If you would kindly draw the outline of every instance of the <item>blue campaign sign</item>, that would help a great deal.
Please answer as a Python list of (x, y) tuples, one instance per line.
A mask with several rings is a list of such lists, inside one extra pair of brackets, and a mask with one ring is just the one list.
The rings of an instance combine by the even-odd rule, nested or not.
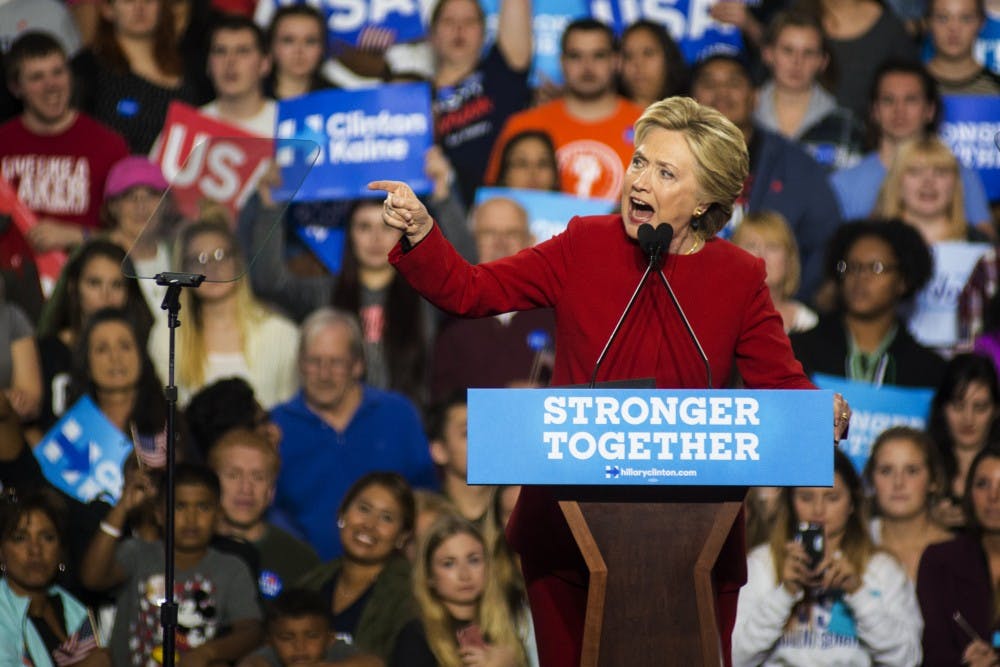
[(664, 25), (679, 46), (687, 62), (694, 63), (711, 55), (720, 53), (739, 54), (744, 47), (740, 33), (736, 27), (718, 22), (709, 15), (709, 11), (715, 0), (590, 0), (592, 16), (612, 26), (617, 35), (621, 35), (627, 26), (639, 19), (645, 19)]
[[(274, 198), (283, 202), (294, 195), (294, 201), (331, 201), (372, 197), (366, 186), (372, 180), (398, 180), (407, 182), (417, 195), (431, 191), (431, 184), (424, 172), (425, 154), (433, 143), (431, 115), (430, 86), (425, 83), (390, 84), (362, 90), (328, 90), (278, 102), (276, 161), (282, 169), (282, 182), (296, 185), (301, 182), (297, 192), (290, 186), (276, 189)], [(319, 145), (318, 154), (284, 147), (282, 139), (308, 140)], [(310, 160), (315, 160), (303, 181), (300, 176)]]
[(470, 389), (468, 393), (468, 482), (478, 484), (616, 485), (830, 486), (833, 478), (831, 391), (717, 390), (551, 389)]
[(340, 273), (343, 256), (343, 251), (345, 240), (345, 229), (341, 227), (330, 227), (322, 225), (295, 226), (295, 233), (332, 274), (336, 275)]
[(285, 5), (308, 4), (318, 9), (326, 19), (329, 41), (331, 45), (344, 44), (355, 46), (364, 46), (370, 37), (374, 38), (373, 30), (381, 33), (391, 43), (414, 40), (424, 37), (426, 30), (421, 17), (421, 8), (419, 0), (260, 0), (254, 17), (266, 27), (277, 8)]
[(501, 197), (512, 199), (522, 206), (528, 214), (529, 224), (537, 244), (565, 230), (567, 223), (572, 216), (601, 215), (610, 214), (617, 205), (606, 200), (583, 198), (559, 192), (492, 187), (482, 187), (476, 190), (475, 202), (477, 206), (490, 199)]
[(988, 199), (992, 201), (1000, 199), (1000, 148), (997, 143), (1000, 136), (1000, 96), (977, 96), (949, 95), (943, 97), (943, 114), (940, 129), (941, 137), (963, 165), (978, 172), (983, 182)]
[(132, 450), (132, 442), (108, 420), (88, 396), (84, 396), (65, 412), (62, 417), (44, 437), (34, 451), (44, 475), (54, 486), (83, 502), (88, 502), (104, 494), (116, 502), (120, 495), (123, 482), (121, 468), (124, 460)]
[(929, 388), (917, 388), (890, 386), (876, 387), (870, 384), (822, 374), (815, 374), (811, 379), (820, 388), (841, 393), (850, 404), (852, 412), (848, 438), (839, 445), (851, 459), (858, 471), (862, 471), (867, 461), (872, 444), (879, 434), (893, 426), (907, 426), (924, 430), (934, 390)]
[[(533, 29), (533, 62), (530, 83), (534, 88), (546, 83), (561, 85), (563, 81), (560, 63), (560, 43), (562, 34), (566, 26), (573, 20), (590, 16), (590, 0), (535, 0), (532, 7), (533, 11), (532, 23)], [(493, 43), (497, 32), (499, 10), (499, 0), (481, 0), (487, 23), (487, 43)]]

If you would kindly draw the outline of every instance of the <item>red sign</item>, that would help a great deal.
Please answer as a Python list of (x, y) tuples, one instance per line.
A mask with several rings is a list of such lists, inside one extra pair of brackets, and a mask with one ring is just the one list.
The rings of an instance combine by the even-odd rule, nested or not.
[[(0, 214), (9, 215), (22, 238), (27, 239), (29, 230), (37, 223), (37, 216), (18, 198), (15, 190), (6, 180), (0, 177)], [(58, 279), (63, 266), (67, 260), (67, 253), (60, 251), (51, 251), (43, 253), (33, 253), (43, 292), (46, 296), (50, 295)], [(19, 261), (16, 255), (11, 258), (12, 263)]]
[(204, 203), (220, 204), (229, 210), (234, 226), (238, 210), (250, 195), (260, 177), (267, 169), (273, 155), (274, 145), (273, 139), (256, 136), (240, 128), (202, 114), (192, 107), (174, 101), (170, 106), (161, 136), (150, 156), (151, 160), (159, 164), (167, 181), (171, 184), (173, 198), (183, 217), (196, 219)]

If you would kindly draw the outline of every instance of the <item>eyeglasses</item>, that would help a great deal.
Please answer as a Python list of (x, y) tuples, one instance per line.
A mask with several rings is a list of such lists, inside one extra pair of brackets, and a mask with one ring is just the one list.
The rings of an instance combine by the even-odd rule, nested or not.
[(879, 275), (898, 269), (899, 264), (887, 264), (878, 260), (866, 263), (860, 262), (849, 262), (845, 260), (840, 260), (836, 266), (836, 270), (839, 275), (843, 275), (848, 274), (857, 276), (862, 274)]
[(205, 267), (211, 264), (219, 264), (232, 259), (232, 254), (230, 249), (220, 247), (210, 251), (204, 251), (197, 254), (187, 256), (184, 261), (186, 267), (191, 268)]

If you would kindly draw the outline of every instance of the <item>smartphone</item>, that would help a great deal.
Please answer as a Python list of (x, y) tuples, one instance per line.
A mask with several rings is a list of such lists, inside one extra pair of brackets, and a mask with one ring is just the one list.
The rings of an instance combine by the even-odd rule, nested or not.
[(794, 537), (795, 541), (802, 544), (809, 561), (808, 565), (811, 570), (815, 570), (822, 561), (824, 556), (825, 546), (824, 529), (822, 524), (809, 522), (800, 522), (797, 529)]

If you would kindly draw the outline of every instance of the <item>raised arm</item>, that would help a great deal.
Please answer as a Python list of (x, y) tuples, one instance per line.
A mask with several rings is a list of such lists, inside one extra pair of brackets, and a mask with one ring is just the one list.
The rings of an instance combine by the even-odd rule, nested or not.
[(533, 43), (532, 8), (531, 0), (500, 0), (499, 21), (497, 40), (498, 47), (509, 67), (514, 70), (521, 71), (528, 69), (531, 63)]
[(89, 589), (96, 591), (108, 590), (121, 583), (127, 578), (127, 572), (117, 560), (116, 553), (119, 537), (124, 529), (129, 512), (144, 501), (152, 492), (152, 487), (145, 475), (137, 475), (126, 483), (119, 501), (109, 512), (101, 523), (100, 528), (93, 536), (81, 563), (80, 574), (81, 583)]

